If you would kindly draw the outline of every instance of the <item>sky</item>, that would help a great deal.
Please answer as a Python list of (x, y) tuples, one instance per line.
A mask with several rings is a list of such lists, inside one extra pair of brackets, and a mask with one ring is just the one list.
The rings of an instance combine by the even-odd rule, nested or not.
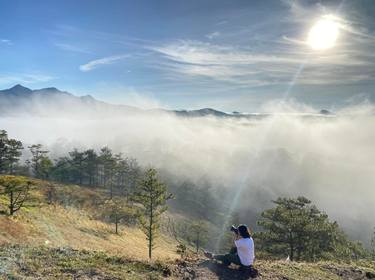
[[(334, 109), (355, 103), (375, 102), (375, 0), (303, 1), (279, 0), (275, 1), (225, 0), (174, 0), (144, 1), (54, 0), (42, 1), (0, 0), (0, 89), (8, 88), (18, 83), (31, 88), (56, 87), (80, 96), (88, 94), (103, 101), (147, 107), (158, 107), (178, 109), (192, 109), (210, 107), (226, 111), (257, 112), (267, 103), (276, 100), (292, 99), (317, 109)], [(328, 49), (316, 50), (308, 42), (309, 31), (320, 20), (328, 17), (334, 20), (338, 30), (334, 46)]]

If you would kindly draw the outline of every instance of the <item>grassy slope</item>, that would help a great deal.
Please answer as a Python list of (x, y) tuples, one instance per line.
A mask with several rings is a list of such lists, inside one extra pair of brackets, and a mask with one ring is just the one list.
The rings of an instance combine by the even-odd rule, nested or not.
[[(50, 247), (56, 247), (67, 246), (78, 249), (98, 250), (102, 250), (114, 255), (120, 255), (143, 260), (147, 259), (147, 243), (144, 235), (138, 228), (121, 225), (119, 235), (113, 234), (114, 226), (103, 222), (92, 217), (92, 207), (97, 208), (97, 205), (87, 205), (88, 200), (98, 200), (103, 196), (96, 191), (76, 186), (59, 186), (58, 191), (58, 197), (70, 206), (64, 206), (58, 203), (54, 205), (48, 205), (45, 201), (44, 186), (46, 183), (42, 181), (38, 181), (42, 188), (32, 192), (33, 207), (27, 206), (22, 209), (13, 217), (9, 217), (4, 215), (0, 215), (0, 244), (9, 243), (17, 244), (46, 245)], [(176, 245), (174, 241), (162, 235), (157, 241), (157, 246), (154, 251), (154, 255), (155, 259), (168, 259), (177, 257), (175, 251)]]
[(82, 250), (76, 250), (69, 248), (51, 248), (44, 246), (33, 247), (16, 245), (9, 245), (0, 247), (0, 279), (104, 279), (108, 280), (115, 279), (160, 279), (165, 275), (169, 275), (170, 271), (166, 266), (159, 263), (150, 263), (132, 260), (128, 258), (116, 256), (110, 256), (103, 252)]
[[(54, 205), (48, 205), (45, 200), (45, 193), (47, 182), (37, 181), (39, 188), (32, 192), (32, 206), (28, 205), (17, 213), (13, 218), (0, 214), (0, 279), (155, 279), (161, 278), (170, 270), (174, 279), (249, 279), (246, 275), (236, 269), (228, 268), (202, 260), (195, 260), (191, 262), (172, 262), (177, 256), (175, 252), (176, 245), (173, 240), (165, 236), (159, 237), (154, 254), (154, 258), (168, 264), (169, 270), (165, 266), (147, 262), (147, 249), (145, 237), (141, 231), (136, 228), (121, 226), (121, 231), (119, 235), (113, 233), (113, 226), (96, 219), (94, 214), (97, 210), (99, 204), (95, 202), (103, 199), (104, 195), (98, 190), (92, 190), (75, 186), (66, 186), (62, 185), (58, 187), (57, 196), (59, 202)], [(368, 279), (365, 273), (375, 273), (375, 263), (370, 262), (341, 264), (324, 262), (315, 264), (257, 260), (256, 266), (260, 271), (262, 275), (259, 279)], [(4, 210), (4, 198), (0, 198), (0, 210)]]

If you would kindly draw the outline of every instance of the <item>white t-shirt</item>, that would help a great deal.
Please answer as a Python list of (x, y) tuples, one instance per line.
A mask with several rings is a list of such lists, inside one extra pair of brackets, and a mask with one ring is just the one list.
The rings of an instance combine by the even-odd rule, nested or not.
[(252, 265), (255, 257), (254, 252), (254, 243), (252, 238), (248, 238), (242, 238), (238, 240), (235, 240), (235, 244), (237, 248), (237, 253), (239, 257), (242, 264), (242, 265), (247, 266)]

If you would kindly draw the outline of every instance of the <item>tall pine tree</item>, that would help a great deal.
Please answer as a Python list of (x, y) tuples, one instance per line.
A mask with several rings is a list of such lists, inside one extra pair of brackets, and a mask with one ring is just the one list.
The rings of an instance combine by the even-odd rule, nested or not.
[(167, 209), (166, 201), (172, 198), (172, 196), (167, 190), (167, 186), (159, 180), (156, 169), (151, 168), (147, 170), (145, 174), (138, 187), (138, 189), (133, 199), (138, 203), (140, 203), (143, 207), (142, 211), (139, 217), (139, 221), (142, 229), (146, 236), (148, 243), (148, 250), (149, 258), (153, 257), (152, 256), (152, 251), (155, 246), (155, 240), (157, 237), (160, 226), (160, 217)]

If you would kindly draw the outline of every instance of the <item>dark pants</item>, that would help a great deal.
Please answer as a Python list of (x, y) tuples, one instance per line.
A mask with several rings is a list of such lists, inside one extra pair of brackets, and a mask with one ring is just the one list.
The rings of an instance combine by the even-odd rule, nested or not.
[(232, 263), (238, 265), (242, 265), (239, 257), (237, 253), (237, 248), (233, 247), (228, 254), (218, 255), (213, 255), (214, 259), (221, 261), (224, 265), (228, 265), (228, 266)]

